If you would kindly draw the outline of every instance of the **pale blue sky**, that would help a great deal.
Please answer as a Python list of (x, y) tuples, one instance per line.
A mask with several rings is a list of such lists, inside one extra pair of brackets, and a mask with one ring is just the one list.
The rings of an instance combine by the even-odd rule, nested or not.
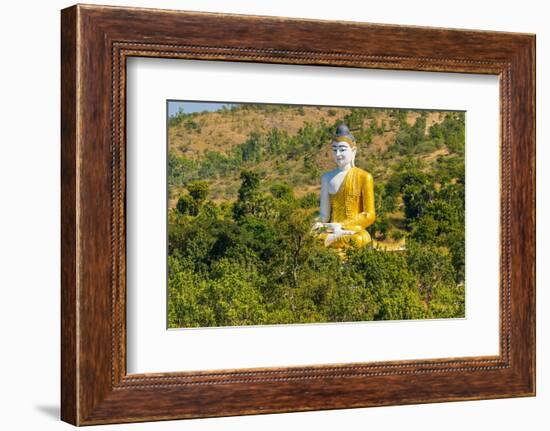
[(175, 115), (181, 110), (186, 113), (201, 112), (205, 110), (210, 111), (216, 111), (222, 108), (225, 105), (230, 107), (231, 103), (224, 103), (202, 102), (176, 101), (168, 100), (168, 113), (170, 117)]

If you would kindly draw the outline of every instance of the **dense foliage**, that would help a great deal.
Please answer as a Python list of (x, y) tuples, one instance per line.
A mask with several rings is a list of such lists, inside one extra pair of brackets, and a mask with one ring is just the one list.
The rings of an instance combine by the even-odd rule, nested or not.
[[(344, 259), (322, 245), (311, 233), (311, 226), (319, 205), (317, 192), (296, 193), (302, 184), (318, 182), (321, 172), (315, 156), (329, 142), (336, 125), (342, 120), (354, 127), (357, 138), (368, 145), (375, 136), (385, 133), (384, 127), (371, 120), (378, 110), (356, 109), (342, 119), (329, 110), (333, 122), (306, 123), (295, 136), (277, 128), (251, 133), (248, 138), (225, 153), (209, 151), (194, 159), (169, 152), (168, 169), (169, 190), (177, 203), (169, 210), (168, 315), (170, 327), (216, 326), (463, 317), (464, 313), (464, 114), (448, 113), (442, 121), (426, 127), (426, 113), (421, 113), (412, 126), (407, 123), (404, 111), (390, 110), (392, 123), (386, 126), (397, 131), (391, 144), (383, 152), (372, 152), (357, 162), (375, 174), (377, 221), (369, 230), (377, 243), (360, 249), (350, 249)], [(215, 182), (233, 176), (238, 179), (238, 187), (234, 194), (223, 199), (211, 199)], [(181, 114), (171, 120), (170, 127), (183, 127), (194, 134), (201, 126), (197, 115)], [(232, 109), (281, 110), (285, 107), (265, 105), (243, 105)], [(418, 156), (443, 149), (447, 152), (426, 161)], [(299, 171), (284, 171), (284, 165), (299, 160)], [(261, 169), (262, 164), (272, 167), (272, 173)], [(385, 247), (391, 243), (403, 244), (398, 248)], [(292, 115), (302, 115), (294, 108)]]

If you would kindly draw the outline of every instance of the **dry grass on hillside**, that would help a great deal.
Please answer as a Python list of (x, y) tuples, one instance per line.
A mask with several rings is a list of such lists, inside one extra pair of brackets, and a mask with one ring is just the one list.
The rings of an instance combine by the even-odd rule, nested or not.
[[(229, 111), (205, 112), (194, 115), (192, 119), (197, 125), (197, 129), (189, 129), (184, 121), (169, 128), (169, 151), (173, 154), (199, 161), (207, 151), (214, 151), (232, 158), (234, 148), (245, 142), (253, 131), (264, 135), (274, 128), (286, 131), (289, 136), (294, 136), (308, 123), (316, 127), (333, 124), (352, 112), (350, 108), (297, 106), (279, 110), (239, 109)], [(254, 169), (262, 173), (265, 183), (276, 181), (286, 181), (293, 187), (297, 198), (309, 193), (319, 193), (320, 186), (318, 177), (307, 176), (304, 172), (304, 159), (299, 159), (280, 160), (266, 159), (254, 165)], [(389, 110), (376, 110), (363, 121), (363, 128), (368, 129), (374, 121), (378, 130), (369, 144), (358, 142), (358, 160), (360, 165), (369, 160), (377, 159), (395, 142), (398, 130), (396, 119), (391, 116)], [(235, 198), (239, 185), (239, 173), (235, 172), (227, 177), (210, 179), (210, 198), (215, 201), (222, 201)], [(334, 168), (330, 146), (328, 141), (313, 157), (313, 162), (320, 173)], [(426, 133), (433, 124), (442, 122), (445, 116), (445, 112), (428, 112), (426, 118)], [(385, 162), (376, 166), (366, 166), (376, 177), (385, 176), (390, 172)], [(421, 157), (430, 164), (439, 156), (448, 154), (447, 148), (443, 148)], [(405, 119), (409, 126), (413, 126), (421, 113), (417, 111), (408, 111)], [(184, 191), (174, 189), (170, 203), (171, 208), (176, 202), (175, 196)]]

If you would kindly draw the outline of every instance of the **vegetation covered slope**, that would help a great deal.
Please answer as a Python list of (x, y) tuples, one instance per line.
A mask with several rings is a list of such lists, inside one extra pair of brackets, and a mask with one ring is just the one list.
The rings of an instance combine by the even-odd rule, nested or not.
[[(461, 317), (464, 312), (464, 114), (457, 112), (436, 112), (384, 109), (305, 107), (278, 105), (240, 105), (214, 112), (175, 115), (169, 121), (169, 327), (328, 322), (368, 320)], [(359, 143), (356, 165), (372, 173), (375, 180), (376, 223), (369, 229), (376, 242), (375, 246), (351, 251), (343, 262), (334, 251), (325, 249), (311, 234), (310, 228), (318, 207), (320, 174), (334, 167), (330, 152), (331, 136), (340, 121), (349, 124)], [(398, 248), (400, 252), (382, 251)]]

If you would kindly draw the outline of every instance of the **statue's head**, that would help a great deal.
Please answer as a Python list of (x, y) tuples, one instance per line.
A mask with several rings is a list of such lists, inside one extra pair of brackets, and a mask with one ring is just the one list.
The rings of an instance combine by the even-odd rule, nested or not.
[(339, 168), (345, 168), (347, 165), (354, 166), (356, 151), (357, 150), (356, 141), (346, 124), (340, 124), (337, 128), (332, 141), (332, 149), (334, 158), (336, 163)]

